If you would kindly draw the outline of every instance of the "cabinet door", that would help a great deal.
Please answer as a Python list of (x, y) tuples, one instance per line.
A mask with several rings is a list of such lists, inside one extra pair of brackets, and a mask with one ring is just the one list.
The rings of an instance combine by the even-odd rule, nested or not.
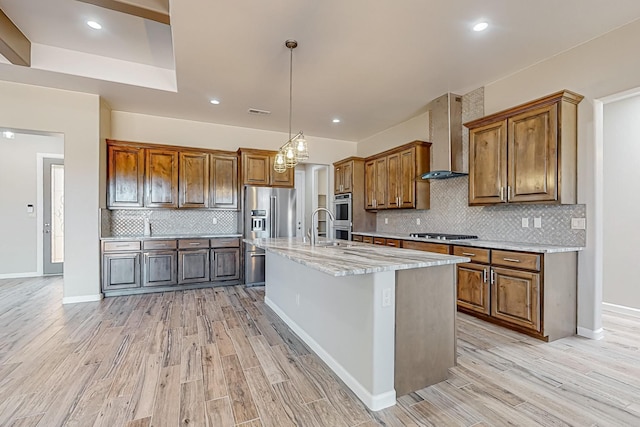
[(376, 180), (376, 164), (375, 160), (372, 160), (365, 163), (365, 209), (375, 209)]
[(111, 253), (103, 255), (103, 264), (102, 268), (103, 274), (103, 290), (107, 291), (111, 290), (127, 288), (135, 288), (140, 287), (141, 280), (140, 269), (140, 262), (141, 252), (134, 253)]
[(162, 286), (175, 285), (177, 282), (177, 251), (151, 251), (144, 253), (144, 279), (143, 286)]
[(218, 249), (212, 249), (212, 262), (211, 266), (212, 276), (211, 280), (215, 281), (234, 280), (239, 279), (240, 265), (240, 252), (239, 248), (222, 248)]
[(144, 202), (143, 192), (144, 184), (144, 149), (126, 146), (117, 146), (109, 145), (107, 157), (107, 186), (108, 190), (107, 207), (142, 207)]
[(344, 164), (340, 164), (335, 166), (334, 171), (334, 194), (339, 194), (343, 192), (344, 180)]
[(540, 331), (540, 275), (536, 273), (502, 268), (492, 268), (491, 279), (491, 315), (497, 319), (500, 319), (509, 323), (537, 331)]
[(506, 134), (507, 128), (506, 121), (501, 121), (470, 130), (469, 145), (469, 205), (477, 205), (496, 204), (506, 202), (507, 170), (507, 138)]
[(243, 152), (242, 157), (243, 185), (251, 185), (266, 186), (270, 185), (270, 177), (271, 175), (270, 170), (271, 166), (269, 154), (263, 153), (257, 153)]
[(387, 156), (386, 161), (387, 200), (386, 205), (387, 208), (399, 208), (399, 188), (401, 176), (400, 154), (398, 153)]
[(558, 173), (557, 104), (530, 111), (508, 119), (508, 202), (538, 202), (558, 200), (557, 184), (558, 180)]
[(275, 155), (270, 157), (270, 165), (269, 172), (271, 176), (271, 185), (275, 187), (287, 187), (292, 188), (294, 187), (295, 169), (293, 168), (287, 168), (283, 173), (276, 172), (273, 168), (275, 161)]
[(353, 167), (354, 161), (350, 161), (342, 164), (342, 192), (348, 193), (353, 191)]
[(146, 149), (146, 192), (145, 207), (157, 207), (174, 208), (178, 207), (178, 152), (170, 150), (150, 149)]
[(179, 152), (179, 207), (201, 208), (205, 208), (209, 207), (209, 186), (210, 182), (209, 177), (210, 170), (209, 165), (209, 155), (206, 153), (184, 152)]
[(212, 155), (211, 158), (211, 200), (210, 207), (215, 208), (231, 209), (238, 210), (238, 160), (236, 156)]
[(399, 162), (400, 166), (399, 171), (399, 181), (398, 188), (399, 208), (414, 208), (416, 205), (416, 147), (399, 152)]
[(374, 203), (376, 209), (384, 209), (388, 208), (387, 203), (387, 157), (383, 157), (375, 160), (376, 165), (375, 172), (375, 192)]
[(178, 283), (181, 284), (199, 282), (208, 282), (210, 279), (209, 254), (209, 249), (200, 249), (196, 250), (182, 250), (178, 251)]
[(474, 263), (457, 264), (457, 305), (483, 314), (490, 314), (490, 306), (488, 276), (488, 266)]

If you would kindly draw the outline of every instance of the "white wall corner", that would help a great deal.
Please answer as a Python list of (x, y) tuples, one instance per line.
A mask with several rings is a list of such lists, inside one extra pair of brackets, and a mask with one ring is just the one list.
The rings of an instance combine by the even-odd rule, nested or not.
[(582, 327), (578, 327), (577, 330), (577, 335), (581, 336), (582, 337), (591, 339), (596, 340), (600, 340), (605, 337), (604, 336), (604, 332), (603, 328), (600, 328), (596, 330), (592, 330), (587, 328)]

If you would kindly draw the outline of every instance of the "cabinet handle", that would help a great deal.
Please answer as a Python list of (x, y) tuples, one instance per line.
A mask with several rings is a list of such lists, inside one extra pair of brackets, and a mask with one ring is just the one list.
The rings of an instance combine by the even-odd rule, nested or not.
[(506, 258), (506, 257), (502, 259), (505, 261), (520, 263), (521, 261), (522, 260), (511, 258)]
[(495, 280), (495, 271), (493, 270), (491, 270), (491, 282), (489, 283), (494, 284)]
[(502, 187), (500, 189), (500, 200), (503, 201), (504, 201), (504, 189), (506, 188)]
[(483, 270), (483, 279), (484, 283), (487, 283), (488, 277), (488, 272), (486, 268), (484, 269)]
[(190, 242), (189, 245), (195, 246), (199, 246), (202, 244), (198, 242)]
[(462, 256), (463, 255), (471, 257), (475, 257), (477, 255), (473, 253), (462, 252)]
[(258, 254), (253, 254), (253, 253), (249, 256), (254, 257), (266, 256), (265, 255), (264, 253)]
[(507, 186), (507, 200), (511, 200), (511, 186)]
[(117, 244), (114, 246), (119, 247), (128, 247), (128, 244)]

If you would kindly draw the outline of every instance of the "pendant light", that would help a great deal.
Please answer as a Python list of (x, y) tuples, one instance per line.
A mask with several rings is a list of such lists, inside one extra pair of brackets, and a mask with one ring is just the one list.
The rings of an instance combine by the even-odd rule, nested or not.
[(290, 51), (290, 64), (289, 107), (289, 139), (280, 149), (276, 156), (274, 163), (274, 170), (279, 173), (284, 173), (286, 169), (295, 167), (299, 161), (307, 160), (309, 157), (307, 143), (302, 130), (292, 138), (291, 134), (292, 114), (292, 75), (293, 51), (298, 45), (297, 40), (286, 40), (285, 45)]

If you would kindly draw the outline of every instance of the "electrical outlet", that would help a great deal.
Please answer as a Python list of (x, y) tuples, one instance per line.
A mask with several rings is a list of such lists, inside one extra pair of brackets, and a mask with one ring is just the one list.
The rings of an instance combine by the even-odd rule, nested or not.
[(390, 307), (391, 305), (391, 289), (389, 288), (385, 288), (387, 289), (383, 289), (382, 296), (382, 307)]
[(384, 218), (384, 224), (388, 224), (388, 218)]
[(528, 228), (529, 226), (529, 219), (527, 218), (522, 218), (522, 227), (524, 228)]
[(582, 230), (586, 229), (586, 219), (584, 218), (571, 218), (571, 229), (578, 229)]
[(534, 217), (534, 228), (541, 228), (542, 226), (542, 224), (541, 217)]
[(420, 225), (421, 221), (420, 218), (416, 218), (416, 224), (419, 225)]
[(212, 221), (213, 225), (219, 224), (218, 223), (218, 219), (215, 217), (213, 217)]

